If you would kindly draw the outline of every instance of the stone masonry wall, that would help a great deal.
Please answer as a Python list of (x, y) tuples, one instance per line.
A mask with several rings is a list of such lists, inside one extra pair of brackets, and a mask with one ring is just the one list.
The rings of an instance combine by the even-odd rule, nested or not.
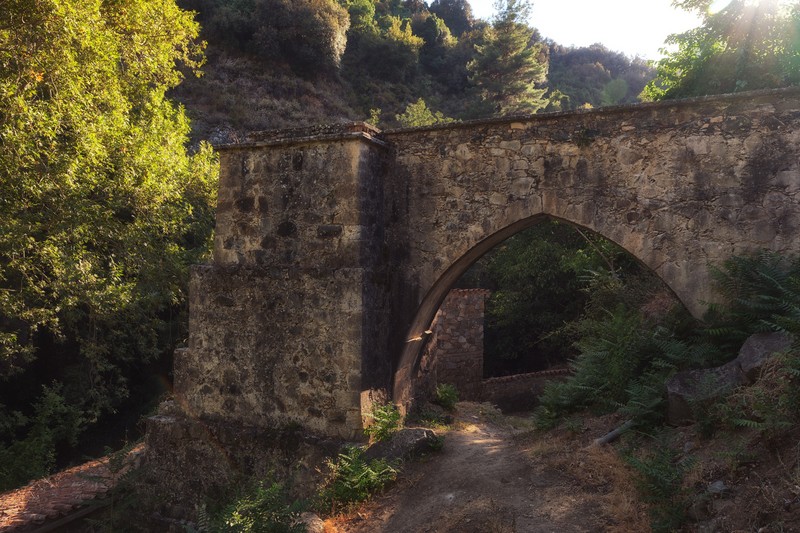
[(454, 385), (458, 389), (461, 400), (478, 400), (480, 396), (483, 371), (483, 349), (484, 303), (490, 291), (482, 289), (452, 289), (442, 304), (433, 321), (415, 382), (415, 397), (431, 397), (437, 384), (446, 383)]
[(333, 132), (292, 131), (280, 139), (269, 137), (221, 151), (221, 176), (213, 264), (194, 268), (190, 289), (190, 333), (188, 349), (178, 352), (175, 362), (175, 396), (186, 413), (194, 418), (260, 428), (298, 424), (318, 434), (348, 438), (363, 438), (360, 398), (362, 390), (377, 382), (385, 388), (391, 375), (383, 333), (388, 327), (386, 268), (381, 262), (383, 205), (381, 171), (385, 147), (369, 135), (369, 128), (344, 126)]
[[(403, 279), (403, 292), (410, 300), (402, 314), (409, 340), (420, 338), (452, 284), (480, 256), (506, 238), (550, 216), (596, 231), (622, 246), (662, 279), (697, 317), (716, 298), (708, 268), (734, 255), (765, 249), (787, 254), (800, 252), (800, 88), (787, 89), (565, 113), (549, 114), (387, 132), (383, 137), (395, 150), (386, 189), (396, 215), (387, 228), (388, 242)], [(405, 342), (395, 376), (394, 398), (407, 401), (422, 343)]]
[(491, 378), (481, 381), (480, 400), (496, 405), (505, 411), (519, 411), (531, 409), (538, 404), (538, 398), (542, 393), (546, 385), (552, 381), (564, 379), (569, 375), (569, 369), (555, 369), (538, 372)]

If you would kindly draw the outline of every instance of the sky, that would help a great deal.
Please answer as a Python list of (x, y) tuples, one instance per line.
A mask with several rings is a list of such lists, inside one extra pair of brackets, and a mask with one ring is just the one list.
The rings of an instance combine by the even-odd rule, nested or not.
[[(657, 50), (662, 47), (665, 39), (670, 33), (679, 33), (700, 25), (700, 21), (695, 15), (671, 6), (671, 0), (533, 0), (532, 26), (537, 28), (543, 36), (563, 45), (587, 46), (599, 42), (611, 50), (623, 52), (630, 56), (639, 56), (648, 59), (657, 59), (661, 56)], [(492, 16), (494, 0), (469, 0), (475, 17), (488, 20)]]

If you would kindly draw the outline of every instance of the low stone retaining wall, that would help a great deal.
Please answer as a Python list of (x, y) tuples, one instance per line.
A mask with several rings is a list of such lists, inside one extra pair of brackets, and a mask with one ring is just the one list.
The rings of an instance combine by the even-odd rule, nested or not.
[(531, 409), (538, 404), (538, 399), (547, 384), (552, 381), (566, 379), (570, 373), (569, 369), (563, 368), (531, 373), (485, 379), (481, 383), (481, 390), (480, 399), (498, 406), (502, 411), (519, 411)]

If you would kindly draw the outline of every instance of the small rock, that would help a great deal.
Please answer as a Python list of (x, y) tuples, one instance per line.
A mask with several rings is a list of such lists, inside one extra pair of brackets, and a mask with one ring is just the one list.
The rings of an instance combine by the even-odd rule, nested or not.
[(395, 433), (391, 438), (385, 441), (375, 443), (366, 450), (365, 455), (367, 459), (386, 459), (391, 461), (399, 459), (406, 459), (429, 451), (433, 451), (440, 442), (438, 437), (435, 432), (429, 429), (421, 428), (403, 428)]
[(718, 480), (708, 485), (708, 492), (714, 495), (725, 495), (730, 493), (731, 489), (721, 480)]
[(300, 520), (305, 526), (307, 533), (324, 533), (325, 529), (324, 522), (319, 516), (314, 513), (309, 512), (305, 512), (300, 515)]

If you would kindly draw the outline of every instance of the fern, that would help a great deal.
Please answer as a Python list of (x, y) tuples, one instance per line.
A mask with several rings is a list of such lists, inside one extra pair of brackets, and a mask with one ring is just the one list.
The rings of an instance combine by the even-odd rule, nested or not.
[(291, 502), (283, 485), (277, 482), (269, 483), (262, 482), (253, 486), (233, 502), (224, 508), (221, 513), (211, 519), (205, 518), (208, 529), (200, 529), (200, 531), (209, 531), (249, 533), (301, 533), (305, 532), (305, 526), (299, 519), (304, 505), (297, 501)]
[(711, 270), (717, 288), (728, 303), (724, 306), (718, 305), (712, 306), (707, 317), (710, 326), (704, 331), (708, 337), (724, 347), (737, 348), (751, 333), (779, 330), (800, 333), (800, 260), (796, 257), (783, 257), (768, 250), (751, 256), (735, 256), (725, 262), (721, 268)]
[(401, 415), (397, 406), (391, 403), (374, 406), (370, 415), (373, 421), (364, 431), (373, 441), (382, 441), (387, 440), (401, 427)]
[(376, 459), (369, 461), (365, 458), (363, 450), (357, 447), (348, 447), (338, 457), (336, 461), (328, 461), (327, 465), (330, 472), (319, 494), (320, 505), (325, 509), (335, 510), (337, 506), (346, 505), (366, 500), (371, 494), (380, 490), (388, 483), (396, 479), (398, 472), (398, 465), (384, 460)]
[(667, 532), (676, 531), (686, 519), (686, 511), (689, 506), (689, 493), (683, 486), (683, 478), (686, 472), (690, 470), (696, 462), (694, 458), (686, 458), (679, 460), (679, 454), (666, 443), (662, 434), (656, 441), (652, 452), (645, 456), (627, 456), (626, 461), (639, 473), (636, 483), (643, 500), (650, 505), (651, 525), (653, 532)]

